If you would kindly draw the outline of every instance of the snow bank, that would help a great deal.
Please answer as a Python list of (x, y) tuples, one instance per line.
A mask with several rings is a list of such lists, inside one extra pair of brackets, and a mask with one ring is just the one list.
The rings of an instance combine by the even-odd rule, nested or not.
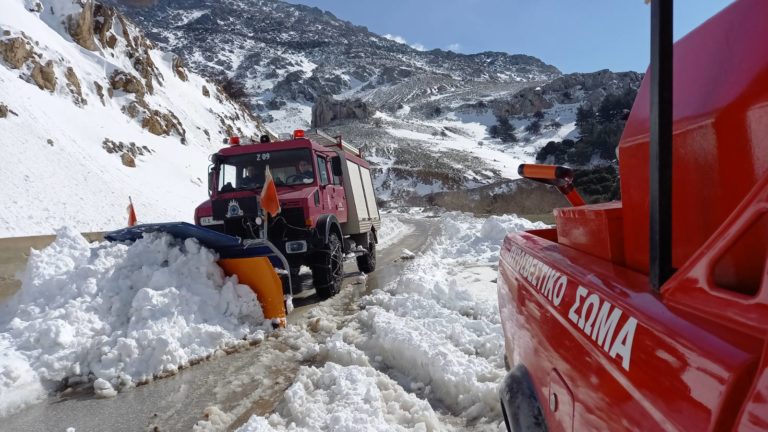
[(363, 309), (348, 323), (334, 322), (328, 311), (309, 322), (311, 331), (329, 334), (317, 349), (327, 361), (323, 367), (303, 367), (295, 384), (286, 392), (275, 413), (266, 418), (254, 416), (239, 431), (414, 430), (453, 430), (455, 420), (445, 422), (445, 411), (477, 430), (497, 431), (502, 419), (498, 399), (498, 386), (504, 376), (503, 339), (496, 298), (496, 267), (503, 237), (510, 231), (545, 227), (540, 223), (532, 223), (513, 215), (480, 219), (459, 213), (447, 213), (440, 217), (442, 236), (417, 255), (395, 282), (362, 298)]
[(294, 383), (286, 392), (278, 408), (278, 413), (267, 418), (254, 416), (237, 431), (242, 432), (268, 432), (282, 430), (357, 432), (362, 431), (427, 431), (438, 430), (439, 420), (429, 404), (408, 393), (385, 375), (371, 368), (353, 365), (345, 366), (330, 362), (321, 368), (302, 367)]
[(381, 367), (394, 369), (416, 385), (423, 385), (428, 396), (443, 404), (455, 415), (471, 421), (481, 418), (500, 419), (497, 391), (498, 384), (504, 376), (503, 341), (496, 296), (497, 264), (503, 238), (508, 232), (545, 227), (513, 215), (480, 219), (456, 212), (441, 215), (442, 236), (430, 249), (419, 255), (403, 276), (383, 290), (378, 290), (361, 300), (366, 307), (358, 316), (362, 337), (356, 344), (372, 358), (380, 358)]
[(385, 249), (413, 231), (413, 226), (403, 223), (400, 219), (393, 215), (387, 214), (381, 214), (381, 228), (377, 234), (378, 238), (377, 249)]
[(158, 234), (148, 235), (131, 246), (109, 243), (90, 244), (73, 229), (61, 229), (55, 242), (41, 251), (32, 251), (22, 282), (22, 288), (0, 311), (0, 417), (42, 398), (58, 383), (66, 378), (70, 384), (98, 379), (97, 393), (102, 396), (114, 395), (112, 390), (175, 372), (181, 367), (208, 356), (220, 349), (248, 343), (245, 339), (264, 328), (269, 328), (256, 297), (247, 286), (238, 284), (236, 278), (227, 278), (216, 264), (216, 256), (194, 240), (178, 241), (169, 236)]

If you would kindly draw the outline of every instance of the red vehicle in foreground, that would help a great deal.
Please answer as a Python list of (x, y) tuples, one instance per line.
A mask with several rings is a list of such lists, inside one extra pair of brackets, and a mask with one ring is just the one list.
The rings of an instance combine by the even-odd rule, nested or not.
[[(676, 43), (669, 83), (673, 85), (668, 149), (671, 162), (666, 169), (654, 149), (663, 117), (651, 97), (666, 97), (650, 73), (645, 76), (619, 145), (622, 202), (555, 209), (556, 228), (510, 234), (504, 239), (499, 268), (498, 296), (510, 372), (500, 389), (504, 414), (509, 430), (590, 431), (687, 431), (768, 430), (768, 165), (768, 1), (739, 0)], [(568, 170), (551, 169), (552, 176), (567, 184)], [(666, 280), (659, 264), (667, 260), (672, 274)], [(663, 193), (665, 186), (672, 197), (665, 202)], [(665, 209), (672, 218), (658, 217)], [(671, 175), (671, 183), (657, 173)], [(665, 3), (653, 0), (652, 7)]]

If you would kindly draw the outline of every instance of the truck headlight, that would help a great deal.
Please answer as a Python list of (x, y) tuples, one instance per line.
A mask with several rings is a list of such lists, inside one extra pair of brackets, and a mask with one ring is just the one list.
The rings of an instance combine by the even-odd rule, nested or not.
[(307, 251), (307, 242), (303, 240), (296, 241), (290, 241), (285, 243), (286, 253), (302, 253)]

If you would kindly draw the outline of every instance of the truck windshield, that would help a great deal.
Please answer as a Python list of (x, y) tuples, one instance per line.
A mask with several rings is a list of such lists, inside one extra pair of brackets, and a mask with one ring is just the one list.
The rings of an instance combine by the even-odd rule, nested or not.
[(268, 165), (276, 186), (291, 185), (300, 185), (313, 183), (315, 179), (310, 149), (294, 149), (254, 153), (224, 157), (219, 161), (219, 172), (218, 191), (223, 192), (259, 188), (263, 186), (265, 179), (265, 170)]

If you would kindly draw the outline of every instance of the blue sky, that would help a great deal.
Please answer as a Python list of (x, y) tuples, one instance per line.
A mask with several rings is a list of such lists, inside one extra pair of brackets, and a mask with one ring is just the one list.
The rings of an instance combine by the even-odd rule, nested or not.
[[(484, 51), (499, 51), (534, 55), (566, 72), (587, 72), (607, 68), (617, 71), (633, 70), (645, 71), (649, 60), (649, 47), (650, 7), (641, 0), (287, 0), (291, 3), (300, 3), (328, 10), (338, 17), (382, 35), (388, 34), (416, 47), (450, 49), (463, 53), (474, 53)], [(732, 0), (675, 0), (675, 35), (680, 37), (734, 1)]]

